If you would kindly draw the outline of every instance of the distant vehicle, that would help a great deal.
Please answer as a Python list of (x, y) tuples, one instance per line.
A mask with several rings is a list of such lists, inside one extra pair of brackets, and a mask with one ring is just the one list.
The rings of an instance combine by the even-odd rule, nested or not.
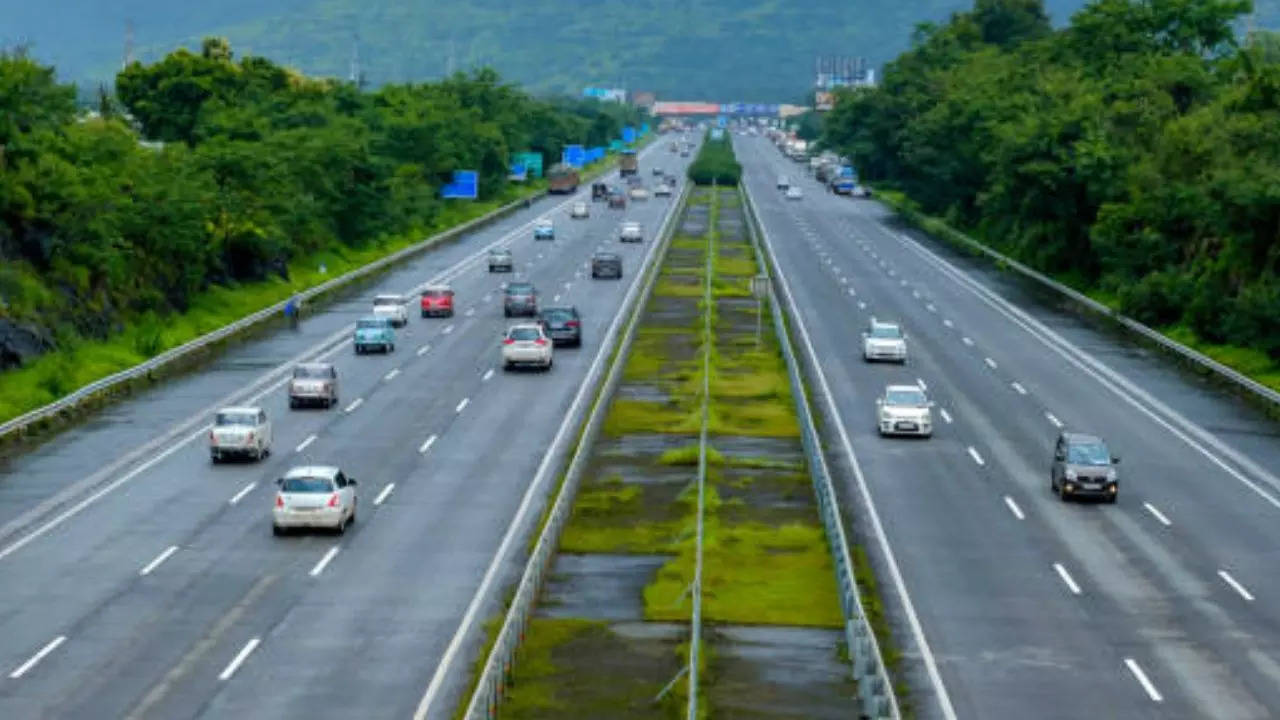
[(338, 403), (339, 395), (337, 370), (331, 363), (304, 363), (295, 367), (288, 385), (288, 392), (290, 407), (295, 409), (306, 404), (319, 404), (326, 409)]
[(603, 182), (596, 182), (592, 184), (592, 192), (591, 197), (593, 201), (603, 200), (608, 198), (609, 194), (609, 186)]
[(209, 438), (211, 459), (213, 463), (217, 463), (229, 457), (242, 457), (257, 461), (270, 454), (272, 435), (271, 425), (264, 410), (258, 407), (230, 407), (217, 411)]
[(373, 314), (377, 317), (387, 318), (396, 327), (402, 327), (408, 323), (408, 313), (405, 300), (401, 295), (383, 294), (375, 297), (373, 303)]
[(872, 190), (869, 186), (861, 185), (856, 185), (853, 190), (852, 195), (858, 197), (868, 198), (872, 197)]
[(619, 240), (622, 242), (643, 242), (643, 231), (640, 223), (633, 221), (625, 221), (620, 225), (619, 232)]
[(669, 143), (668, 148), (670, 152), (674, 153), (678, 152), (679, 148), (678, 143), (673, 141)]
[(654, 197), (670, 197), (673, 192), (671, 187), (665, 183), (663, 183), (656, 186), (654, 190)]
[(535, 223), (533, 234), (534, 240), (554, 240), (555, 236), (554, 224), (550, 219), (542, 218)]
[(634, 201), (641, 201), (649, 199), (649, 191), (645, 188), (641, 186), (632, 187), (629, 192), (630, 198)]
[(664, 175), (664, 170), (659, 167), (654, 167), (652, 170), (652, 176), (660, 176)]
[(490, 273), (503, 272), (513, 272), (514, 264), (512, 253), (509, 249), (503, 248), (496, 248), (489, 251), (488, 258), (488, 269)]
[(790, 184), (789, 178), (785, 175), (780, 175), (777, 180), (777, 189), (785, 191), (789, 188)]
[(635, 187), (639, 187), (643, 186), (643, 179), (638, 175), (631, 175), (626, 178), (626, 186), (630, 188)]
[(580, 182), (579, 172), (571, 166), (558, 162), (547, 171), (548, 187), (548, 192), (552, 194), (569, 194), (576, 191)]
[(680, 155), (682, 158), (686, 158), (690, 156), (690, 151), (687, 147), (681, 151)]
[(608, 206), (611, 209), (625, 209), (627, 205), (626, 195), (620, 193), (619, 193), (609, 195)]
[(907, 359), (906, 337), (898, 324), (878, 321), (872, 317), (868, 330), (862, 333), (863, 341), (863, 356), (865, 361), (870, 362), (878, 360), (884, 360), (905, 363)]
[(434, 284), (426, 287), (421, 294), (420, 307), (421, 317), (439, 316), (450, 317), (454, 316), (454, 292), (448, 284)]
[(593, 279), (606, 278), (622, 279), (622, 257), (616, 253), (599, 251), (593, 255), (591, 261), (591, 275)]
[(803, 192), (800, 186), (792, 185), (785, 191), (785, 197), (789, 200), (798, 200), (803, 198)]
[(589, 217), (589, 207), (587, 203), (583, 201), (578, 201), (573, 204), (570, 212), (570, 216), (575, 219), (583, 219)]
[(877, 427), (880, 435), (906, 434), (928, 437), (932, 435), (931, 409), (934, 405), (917, 385), (891, 385), (886, 387), (883, 395), (876, 400), (877, 408)]
[(1072, 498), (1095, 497), (1113, 504), (1117, 500), (1119, 477), (1116, 465), (1120, 464), (1120, 458), (1113, 455), (1103, 440), (1093, 435), (1065, 431), (1059, 434), (1055, 444), (1054, 457), (1050, 473), (1050, 487), (1064, 502)]
[(356, 479), (347, 477), (338, 467), (326, 466), (294, 467), (276, 481), (277, 491), (272, 514), (273, 532), (277, 536), (296, 528), (328, 528), (342, 535), (350, 524), (355, 523), (357, 510)]
[(831, 179), (829, 183), (831, 189), (834, 193), (844, 195), (852, 195), (857, 184), (857, 174), (851, 166), (841, 166), (837, 172), (836, 176)]
[(519, 365), (533, 365), (549, 371), (553, 364), (553, 345), (540, 324), (531, 323), (512, 326), (505, 332), (502, 347), (503, 370), (510, 370)]
[(627, 176), (636, 174), (638, 171), (638, 156), (635, 150), (629, 149), (625, 149), (620, 152), (619, 167), (619, 172), (620, 176)]
[(576, 306), (544, 308), (538, 315), (538, 321), (544, 332), (552, 341), (555, 346), (567, 346), (580, 347), (582, 343), (581, 319)]
[(354, 336), (355, 354), (365, 354), (375, 348), (383, 352), (394, 352), (395, 346), (395, 332), (391, 323), (386, 317), (368, 316), (357, 321)]
[(521, 315), (536, 316), (538, 310), (537, 291), (534, 285), (528, 282), (514, 282), (507, 285), (504, 292), (504, 316), (508, 318)]

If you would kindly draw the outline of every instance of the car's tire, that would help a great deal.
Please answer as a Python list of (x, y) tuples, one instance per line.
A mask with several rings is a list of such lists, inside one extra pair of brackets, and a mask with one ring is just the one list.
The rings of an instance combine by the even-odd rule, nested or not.
[(293, 397), (289, 397), (289, 405), (290, 409), (297, 409), (299, 405), (298, 400)]
[(454, 317), (455, 312), (451, 307), (447, 312), (447, 317)]
[(285, 535), (285, 529), (277, 524), (273, 523), (272, 526), (273, 535), (278, 537)]
[(346, 531), (348, 523), (347, 519), (341, 519), (335, 529), (335, 533), (338, 535), (344, 535)]
[(1116, 504), (1118, 497), (1118, 492), (1116, 495), (1111, 495), (1104, 501), (1108, 504)]
[(1060, 500), (1065, 503), (1069, 500), (1069, 497), (1065, 490), (1065, 483), (1059, 487), (1057, 491)]
[(221, 455), (216, 451), (211, 451), (210, 455), (212, 464), (217, 464), (221, 462)]
[(353, 502), (352, 512), (348, 520), (348, 525), (355, 524), (357, 518), (358, 504), (358, 499)]
[(356, 355), (360, 355), (363, 354), (363, 349), (361, 345), (355, 345), (354, 347), (354, 351)]
[(504, 317), (508, 318), (512, 317), (511, 311), (509, 309), (505, 308), (504, 309)]
[(394, 343), (389, 345), (389, 349), (388, 352), (390, 353), (394, 353), (395, 351), (395, 347)]

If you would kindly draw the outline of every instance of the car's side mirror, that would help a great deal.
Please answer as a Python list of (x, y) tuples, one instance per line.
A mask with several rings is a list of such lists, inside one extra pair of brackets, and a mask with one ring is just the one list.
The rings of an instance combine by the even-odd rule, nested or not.
[(284, 483), (284, 478), (278, 478), (275, 480), (275, 484), (279, 487), (283, 487)]
[(1121, 460), (1122, 459), (1118, 456), (1113, 456), (1111, 459), (1112, 464), (1120, 464)]
[(876, 400), (876, 404), (879, 405), (883, 405), (883, 399), (881, 398), (877, 398)]
[(1065, 453), (1061, 452), (1056, 452), (1054, 456), (1056, 460), (1060, 461), (1065, 460)]
[(934, 401), (928, 401), (927, 404), (928, 407), (932, 408), (936, 406), (936, 402)]
[(348, 478), (346, 483), (350, 486), (355, 486), (359, 483), (356, 482), (358, 481), (353, 478)]

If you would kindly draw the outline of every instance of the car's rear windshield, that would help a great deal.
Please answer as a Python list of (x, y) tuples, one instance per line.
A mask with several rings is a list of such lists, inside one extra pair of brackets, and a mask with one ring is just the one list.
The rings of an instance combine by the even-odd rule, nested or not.
[(448, 291), (441, 289), (431, 289), (423, 291), (423, 296), (428, 297), (444, 297), (448, 295)]
[(388, 321), (381, 319), (364, 319), (357, 322), (357, 327), (364, 329), (379, 329), (387, 327)]
[(293, 477), (285, 479), (281, 487), (282, 491), (292, 493), (326, 493), (334, 491), (333, 484), (331, 480), (327, 478), (305, 477)]
[(250, 412), (221, 412), (216, 414), (215, 423), (218, 426), (256, 425), (257, 421), (257, 414)]
[(1069, 463), (1077, 465), (1110, 465), (1110, 454), (1108, 449), (1103, 443), (1083, 443), (1070, 445), (1068, 449), (1067, 458)]
[(506, 249), (495, 249), (490, 251), (490, 254), (496, 256), (507, 256), (511, 254), (511, 251)]
[(574, 318), (574, 313), (572, 310), (564, 308), (557, 308), (553, 309), (548, 309), (542, 313), (543, 318), (549, 320), (570, 320)]
[(541, 334), (535, 328), (514, 328), (509, 331), (509, 337), (514, 340), (521, 341), (530, 341), (537, 340)]
[(888, 404), (898, 406), (922, 406), (926, 404), (927, 400), (923, 392), (917, 389), (904, 389), (900, 390), (890, 390), (886, 393)]
[(310, 378), (315, 379), (321, 379), (328, 378), (330, 374), (329, 368), (325, 367), (311, 366), (297, 366), (293, 372), (293, 377), (304, 379)]
[(401, 300), (396, 297), (379, 297), (374, 299), (374, 306), (384, 306), (401, 304)]
[(900, 339), (902, 336), (900, 328), (894, 325), (876, 325), (871, 328), (870, 336), (874, 338), (885, 339)]
[(507, 292), (510, 294), (531, 294), (533, 291), (533, 286), (530, 284), (525, 284), (513, 283), (507, 286)]
[(615, 254), (599, 254), (595, 256), (595, 261), (606, 262), (616, 262), (621, 258)]

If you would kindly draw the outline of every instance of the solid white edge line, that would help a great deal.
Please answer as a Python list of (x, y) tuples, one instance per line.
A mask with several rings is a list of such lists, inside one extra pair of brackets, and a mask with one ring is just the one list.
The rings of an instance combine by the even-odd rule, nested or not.
[(1144, 502), (1143, 505), (1147, 512), (1153, 516), (1162, 524), (1167, 527), (1171, 527), (1172, 523), (1162, 512), (1149, 502)]
[(1004, 501), (1010, 510), (1018, 520), (1024, 520), (1025, 516), (1023, 512), (1013, 499), (1009, 495), (1004, 496)]
[(943, 323), (945, 327), (950, 328), (954, 327), (954, 326), (953, 322), (949, 319), (944, 319)]
[(1082, 591), (1063, 565), (1059, 563), (1053, 563), (1053, 567), (1061, 579), (1071, 592), (1076, 595), (1081, 595)]
[(319, 437), (315, 434), (311, 434), (298, 445), (297, 445), (294, 452), (301, 453), (308, 447)]
[(395, 483), (391, 482), (386, 485), (374, 499), (374, 505), (379, 506), (382, 504), (395, 488)]
[(980, 466), (984, 466), (985, 462), (983, 458), (973, 446), (968, 446), (967, 450), (972, 459)]
[(1152, 701), (1157, 703), (1163, 701), (1163, 697), (1138, 664), (1133, 658), (1125, 658), (1124, 663), (1137, 680)]
[[(570, 420), (584, 401), (590, 383), (584, 382), (580, 386), (553, 439), (542, 459), (488, 567), (453, 636), (441, 657), (413, 715), (414, 720), (425, 720), (428, 711), (442, 688), (451, 666), (476, 620), (478, 614), (515, 539), (517, 529), (523, 525), (537, 491), (545, 482), (554, 454), (550, 450), (561, 445), (570, 431)], [(587, 378), (598, 372), (605, 359), (602, 350), (616, 334), (623, 321), (623, 313), (615, 313), (610, 325), (603, 336), (607, 341), (601, 344), (588, 372)], [(650, 243), (641, 267), (646, 267), (651, 263), (659, 243)], [(626, 297), (638, 290), (638, 282), (644, 273), (634, 273)], [(659, 228), (662, 233), (674, 215), (675, 204), (668, 206), (666, 217)], [(954, 713), (947, 719), (954, 720)], [(655, 143), (651, 148), (659, 147)]]
[(167, 548), (139, 571), (139, 576), (146, 576), (152, 573), (158, 566), (164, 562), (180, 548), (176, 545), (172, 545)]
[(494, 374), (494, 368), (489, 368), (482, 377), (482, 381), (487, 381), (492, 378)]
[(962, 337), (962, 341), (965, 345), (970, 346), (974, 344), (972, 340), (972, 339), (967, 336), (963, 336), (965, 337)]
[(1225, 570), (1218, 570), (1219, 577), (1241, 596), (1247, 601), (1251, 602), (1256, 599), (1250, 592), (1229, 573)]
[(340, 546), (336, 545), (330, 548), (315, 565), (309, 573), (310, 577), (315, 577), (319, 576), (338, 553), (340, 550)]
[(991, 357), (985, 357), (984, 362), (992, 369), (997, 369), (997, 364)]
[(421, 346), (418, 350), (416, 354), (420, 357), (426, 354), (430, 350), (431, 346), (429, 343)]
[(356, 399), (344, 409), (344, 412), (350, 413), (357, 409), (362, 405), (364, 401), (362, 397)]
[[(820, 393), (834, 422), (844, 453), (853, 471), (858, 489), (878, 543), (882, 550), (894, 587), (902, 602), (903, 609), (942, 714), (945, 720), (957, 720), (957, 716), (938, 668), (937, 661), (926, 638), (922, 624), (915, 609), (904, 579), (849, 437), (848, 433), (809, 335), (803, 317), (796, 314), (796, 326), (820, 387)], [(779, 284), (787, 296), (791, 296), (789, 283), (772, 247), (768, 230), (761, 217), (761, 233), (765, 248), (778, 275)], [(744, 183), (750, 206), (754, 207), (749, 186)]]
[(242, 489), (229, 499), (228, 503), (231, 505), (235, 505), (255, 488), (258, 483), (255, 481), (251, 481)]
[(434, 445), (438, 438), (438, 435), (433, 434), (425, 440), (423, 444), (420, 446), (419, 451), (421, 453), (425, 453)]
[(1064, 427), (1064, 425), (1053, 413), (1046, 412), (1045, 415), (1046, 417), (1055, 427), (1060, 428)]
[(401, 371), (400, 368), (394, 368), (385, 375), (384, 376), (384, 381), (389, 381), (393, 379), (400, 374)]
[(442, 334), (449, 334), (453, 331), (454, 327), (451, 323), (450, 325), (446, 326), (442, 331)]
[(463, 398), (458, 404), (455, 409), (455, 413), (460, 413), (468, 406), (469, 402), (469, 398)]
[(225, 681), (231, 678), (248, 657), (256, 648), (260, 643), (260, 638), (254, 637), (248, 641), (240, 651), (224, 669), (217, 678), (221, 681)]
[(1022, 395), (1027, 395), (1027, 390), (1021, 384), (1015, 381), (1011, 383), (1011, 387), (1017, 392)]
[(949, 424), (953, 423), (952, 417), (945, 408), (940, 408), (939, 412), (944, 421)]
[(917, 378), (917, 383), (920, 389), (926, 392), (928, 391), (928, 387), (925, 381), (921, 378)]
[(60, 635), (47, 644), (33, 656), (9, 674), (9, 679), (19, 679), (34, 667), (48, 655), (58, 648), (67, 639), (65, 635)]

